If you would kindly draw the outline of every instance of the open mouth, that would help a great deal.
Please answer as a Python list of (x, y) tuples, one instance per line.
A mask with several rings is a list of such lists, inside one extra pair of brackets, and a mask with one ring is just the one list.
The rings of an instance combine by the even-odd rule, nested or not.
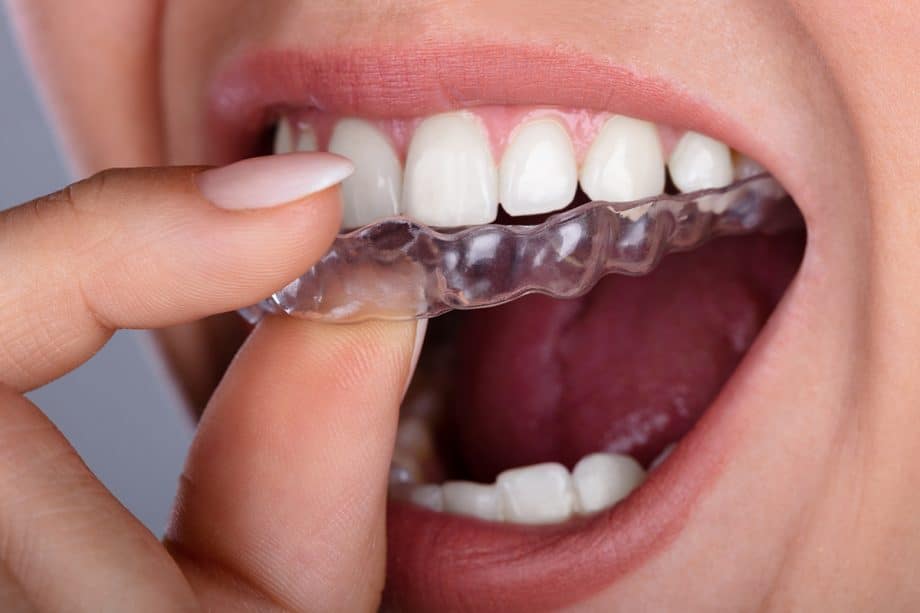
[[(795, 275), (805, 251), (805, 228), (790, 197), (781, 211), (787, 221), (768, 232), (718, 238), (666, 257), (648, 272), (606, 275), (586, 293), (567, 299), (531, 294), (492, 308), (456, 312), (431, 320), (416, 374), (403, 406), (391, 470), (386, 600), (399, 610), (462, 609), (466, 593), (504, 611), (561, 607), (602, 588), (665, 547), (731, 452), (723, 414), (742, 409), (743, 400), (725, 392)], [(327, 150), (353, 159), (358, 171), (343, 185), (345, 231), (399, 215), (446, 232), (488, 224), (531, 226), (560, 211), (577, 211), (589, 201), (651, 204), (625, 207), (617, 213), (634, 225), (656, 214), (655, 200), (706, 190), (721, 190), (765, 171), (743, 147), (754, 139), (719, 128), (741, 152), (705, 132), (722, 120), (680, 97), (647, 105), (648, 87), (613, 106), (577, 93), (546, 98), (523, 86), (510, 96), (503, 82), (485, 77), (444, 101), (445, 82), (435, 79), (404, 96), (384, 91), (368, 75), (402, 83), (406, 74), (381, 64), (337, 78), (335, 59), (282, 55), (251, 57), (219, 84), (215, 141), (237, 158), (246, 153)], [(518, 58), (522, 74), (540, 74), (541, 58)], [(717, 218), (729, 211), (697, 204), (697, 212)], [(412, 73), (431, 76), (434, 66), (419, 66)], [(611, 77), (609, 66), (594, 81)], [(288, 75), (271, 82), (266, 73)]]

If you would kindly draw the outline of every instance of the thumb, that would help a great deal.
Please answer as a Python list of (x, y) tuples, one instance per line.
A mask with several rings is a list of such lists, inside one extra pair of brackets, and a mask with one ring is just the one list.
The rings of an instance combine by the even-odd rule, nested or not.
[(187, 462), (168, 545), (200, 596), (219, 609), (233, 584), (244, 584), (287, 610), (346, 611), (377, 610), (385, 578), (385, 513), (388, 472), (402, 396), (424, 335), (424, 324), (374, 321), (356, 325), (331, 325), (273, 316), (262, 322), (245, 344), (207, 407)]

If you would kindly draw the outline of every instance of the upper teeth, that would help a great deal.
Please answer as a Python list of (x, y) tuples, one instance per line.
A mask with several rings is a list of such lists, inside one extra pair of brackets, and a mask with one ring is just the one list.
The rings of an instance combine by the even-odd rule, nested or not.
[(614, 116), (607, 121), (590, 148), (581, 171), (581, 184), (586, 194), (593, 199), (615, 202), (627, 202), (661, 194), (665, 186), (664, 160), (656, 127), (650, 123), (622, 116)]
[(403, 180), (401, 163), (391, 145), (381, 132), (368, 122), (356, 119), (344, 119), (337, 124), (332, 134), (328, 148), (330, 152), (349, 158), (355, 165), (355, 172), (342, 186), (343, 208), (343, 227), (353, 227), (364, 225), (367, 221), (398, 215)]
[(500, 201), (506, 212), (513, 216), (543, 213), (564, 208), (573, 200), (577, 189), (578, 172), (575, 154), (570, 137), (562, 125), (553, 120), (544, 119), (526, 123), (517, 129), (502, 158), (500, 169)]
[(422, 122), (415, 131), (407, 154), (403, 204), (403, 212), (421, 222), (435, 226), (457, 226), (490, 223), (496, 219), (498, 207), (498, 177), (486, 133), (475, 116), (470, 113), (450, 113), (429, 118)]
[[(490, 133), (490, 124), (471, 110), (434, 115), (419, 122), (403, 152), (374, 122), (350, 118), (339, 119), (328, 133), (327, 149), (354, 160), (357, 172), (343, 183), (344, 227), (352, 228), (401, 213), (434, 227), (451, 227), (490, 223), (497, 218), (499, 202), (510, 216), (543, 214), (564, 208), (573, 200), (578, 184), (591, 199), (623, 203), (656, 196), (664, 192), (666, 169), (662, 140), (655, 124), (623, 116), (595, 117), (594, 122), (551, 109), (529, 112), (507, 135)], [(729, 185), (735, 175), (730, 148), (717, 140), (689, 131), (678, 140), (666, 163), (674, 185), (683, 192)], [(274, 152), (310, 151), (318, 148), (317, 132), (311, 124), (284, 118), (278, 123)], [(407, 119), (398, 131), (408, 132), (413, 124)], [(644, 208), (625, 213), (634, 218), (644, 213)], [(495, 151), (496, 144), (508, 140), (503, 151)], [(405, 156), (405, 172), (400, 161), (402, 152)]]

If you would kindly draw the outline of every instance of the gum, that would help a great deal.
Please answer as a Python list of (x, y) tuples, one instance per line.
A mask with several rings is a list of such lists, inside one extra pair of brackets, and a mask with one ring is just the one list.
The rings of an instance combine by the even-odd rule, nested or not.
[[(499, 162), (516, 128), (525, 122), (531, 120), (549, 118), (556, 120), (565, 127), (571, 137), (578, 165), (582, 162), (595, 137), (611, 114), (589, 110), (534, 106), (497, 106), (493, 105), (470, 108), (463, 110), (477, 117), (488, 134), (494, 162)], [(316, 110), (290, 110), (281, 114), (300, 129), (312, 128), (316, 134), (319, 150), (326, 150), (336, 123), (346, 117)], [(362, 118), (376, 126), (390, 141), (401, 162), (405, 163), (408, 147), (415, 129), (427, 117), (417, 117), (408, 119), (384, 119)], [(684, 131), (668, 126), (658, 125), (658, 130), (666, 160)]]
[(486, 225), (469, 227), (452, 233), (442, 233), (403, 217), (390, 218), (338, 237), (329, 251), (311, 270), (258, 305), (241, 312), (253, 323), (269, 312), (328, 322), (347, 323), (372, 319), (405, 320), (430, 318), (455, 309), (471, 309), (495, 306), (536, 291), (558, 298), (572, 298), (586, 293), (606, 274), (642, 275), (652, 271), (665, 254), (694, 248), (715, 237), (759, 231), (774, 232), (802, 223), (796, 209), (779, 184), (770, 175), (760, 174), (737, 181), (726, 188), (673, 196), (667, 195), (629, 203), (592, 202), (550, 217), (536, 226)]

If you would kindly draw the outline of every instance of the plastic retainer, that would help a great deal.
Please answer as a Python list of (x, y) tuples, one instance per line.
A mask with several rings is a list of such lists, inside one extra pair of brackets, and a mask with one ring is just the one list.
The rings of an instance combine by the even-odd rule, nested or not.
[(695, 248), (713, 237), (758, 231), (776, 232), (802, 222), (782, 187), (769, 175), (761, 174), (737, 181), (726, 188), (652, 198), (630, 203), (593, 202), (553, 215), (540, 225), (526, 226), (489, 224), (444, 233), (403, 217), (389, 218), (338, 237), (328, 253), (308, 272), (256, 306), (241, 311), (253, 323), (267, 313), (281, 313), (316, 320), (347, 323), (371, 319), (406, 320), (434, 317), (454, 309), (471, 309), (495, 306), (536, 291), (563, 299), (585, 294), (606, 274), (644, 275), (652, 270), (665, 254)]

